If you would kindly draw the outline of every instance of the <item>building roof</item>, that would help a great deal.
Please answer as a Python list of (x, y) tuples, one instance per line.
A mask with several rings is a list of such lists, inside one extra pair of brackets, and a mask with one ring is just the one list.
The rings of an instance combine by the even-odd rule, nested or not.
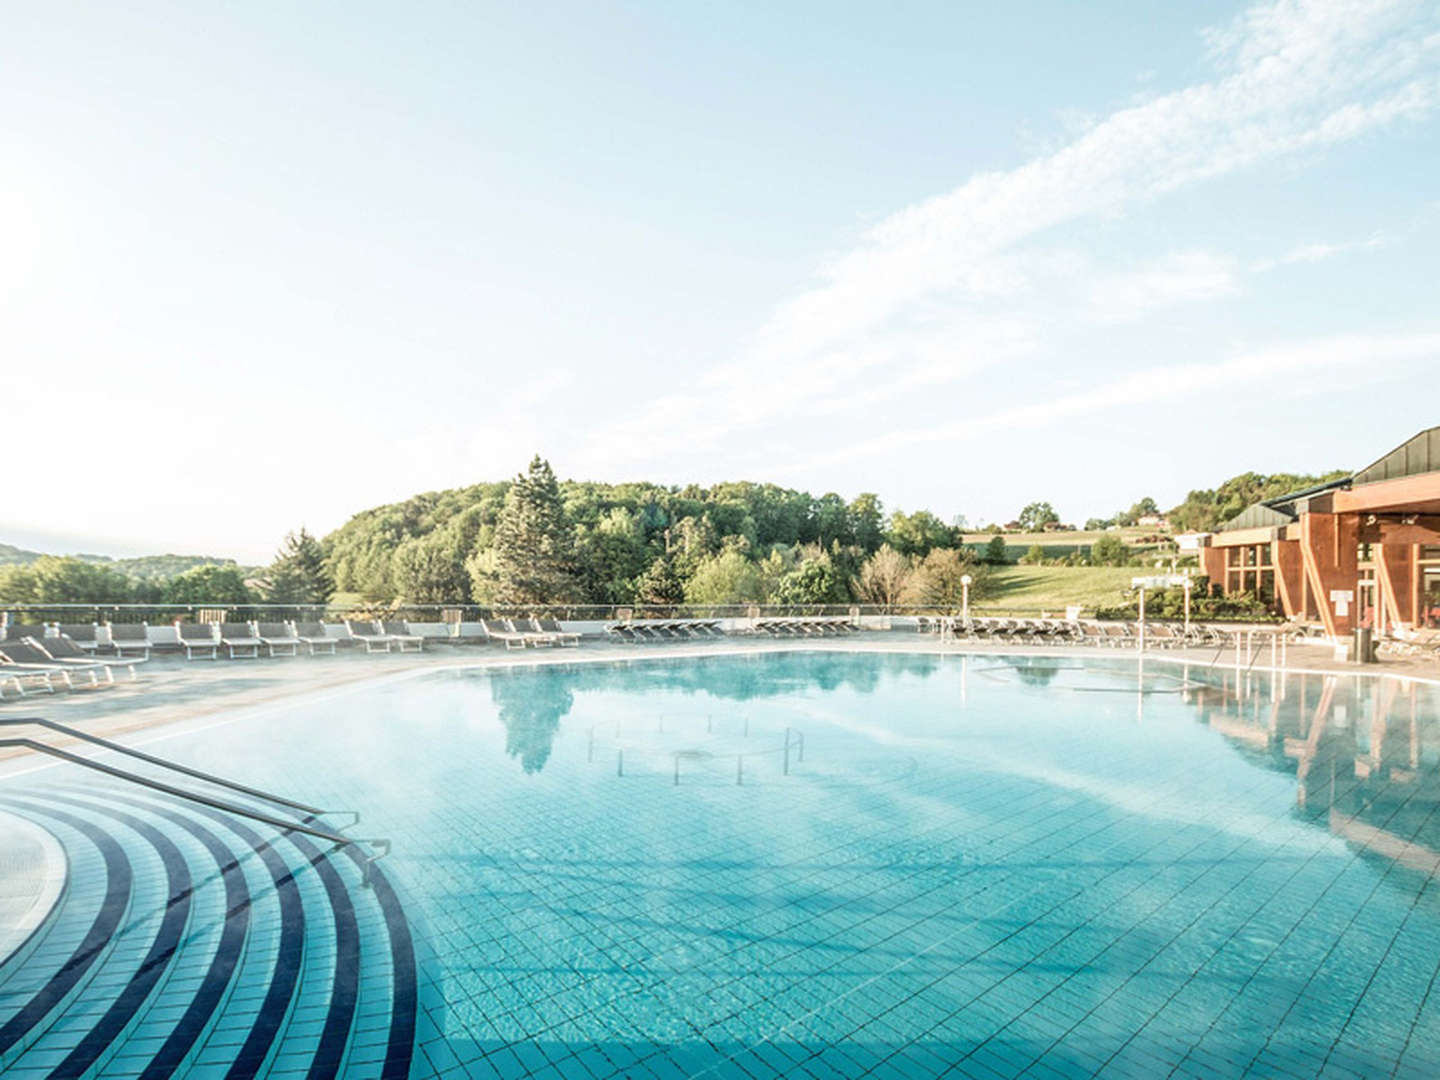
[(1352, 479), (1355, 486), (1426, 473), (1440, 470), (1440, 427), (1433, 427), (1419, 433), (1355, 474)]
[(1351, 485), (1353, 477), (1342, 477), (1255, 503), (1235, 517), (1221, 524), (1218, 531), (1225, 532), (1256, 528), (1278, 527), (1297, 521), (1299, 516), (1297, 505), (1300, 501), (1315, 495)]
[(1223, 523), (1219, 530), (1226, 532), (1257, 528), (1277, 527), (1290, 524), (1299, 517), (1290, 509), (1275, 509), (1263, 502), (1248, 507), (1235, 517)]
[(1299, 520), (1298, 503), (1307, 498), (1332, 490), (1357, 487), (1378, 482), (1440, 471), (1440, 427), (1433, 427), (1420, 432), (1373, 463), (1350, 476), (1340, 478), (1259, 502), (1247, 508), (1234, 518), (1221, 524), (1217, 531), (1224, 532), (1283, 526)]

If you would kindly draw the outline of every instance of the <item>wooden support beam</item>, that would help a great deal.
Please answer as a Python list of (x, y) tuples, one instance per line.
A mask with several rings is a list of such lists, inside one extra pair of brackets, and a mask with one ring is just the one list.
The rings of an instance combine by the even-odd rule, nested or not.
[(1379, 589), (1383, 615), (1392, 625), (1413, 628), (1416, 624), (1416, 610), (1412, 605), (1413, 591), (1411, 577), (1414, 558), (1414, 545), (1374, 545), (1377, 585)]
[(1304, 571), (1299, 541), (1275, 540), (1272, 546), (1272, 559), (1275, 569), (1275, 592), (1284, 614), (1289, 618), (1305, 618)]
[[(1349, 634), (1355, 624), (1358, 595), (1357, 536), (1358, 526), (1355, 516), (1323, 513), (1308, 513), (1301, 516), (1302, 536), (1300, 544), (1305, 575), (1315, 599), (1326, 634), (1335, 639)], [(1342, 613), (1331, 595), (1337, 591), (1349, 592), (1351, 596)]]
[(1440, 513), (1440, 471), (1422, 474), (1362, 485), (1347, 491), (1334, 492), (1333, 508), (1336, 513), (1350, 512), (1393, 511), (1408, 509), (1423, 513)]

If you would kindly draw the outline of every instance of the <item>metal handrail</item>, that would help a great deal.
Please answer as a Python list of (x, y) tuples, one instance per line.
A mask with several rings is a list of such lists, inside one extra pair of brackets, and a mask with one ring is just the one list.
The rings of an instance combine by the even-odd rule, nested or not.
[(14, 747), (28, 749), (156, 791), (287, 831), (299, 832), (341, 847), (368, 843), (376, 851), (365, 859), (364, 880), (369, 885), (369, 866), (390, 852), (392, 843), (386, 838), (356, 838), (310, 824), (316, 817), (331, 812), (318, 809), (135, 750), (43, 718), (0, 718), (0, 726), (10, 727), (32, 724), (68, 735), (259, 799), (306, 812), (307, 821), (295, 821), (194, 791), (188, 790), (71, 752), (41, 741), (23, 736), (0, 738), (0, 748)]
[(38, 717), (0, 719), (0, 726), (17, 726), (32, 724), (96, 745), (108, 750), (124, 755), (256, 798), (315, 816), (321, 816), (331, 812), (254, 788), (159, 757), (57, 722)]
[[(457, 614), (468, 622), (483, 618), (544, 614), (567, 620), (620, 621), (623, 612), (630, 612), (633, 618), (731, 618), (842, 615), (882, 616), (961, 615), (960, 604), (792, 603), (747, 603), (612, 604), (575, 602), (535, 604), (478, 604), (470, 602), (418, 603), (395, 600), (345, 603), (290, 603), (217, 601), (190, 603), (17, 602), (0, 604), (0, 610), (33, 616), (55, 613), (43, 621), (66, 621), (64, 615), (74, 615), (78, 621), (104, 621), (110, 614), (121, 617), (110, 621), (138, 621), (148, 615), (170, 622), (175, 617), (194, 617), (204, 610), (243, 614), (242, 620), (272, 615), (274, 621), (302, 617), (308, 620), (342, 619), (348, 614), (366, 616), (393, 613), (415, 613), (436, 622), (450, 621)], [(1063, 604), (1024, 606), (1006, 603), (1003, 597), (971, 600), (971, 616), (1032, 617), (1063, 609)], [(1205, 621), (1261, 625), (1280, 622), (1280, 616), (1255, 614), (1208, 617)]]

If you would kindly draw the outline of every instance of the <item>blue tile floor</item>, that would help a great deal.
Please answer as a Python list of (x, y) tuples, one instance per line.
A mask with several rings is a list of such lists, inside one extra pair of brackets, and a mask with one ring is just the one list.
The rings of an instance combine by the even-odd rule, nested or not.
[[(321, 805), (359, 809), (364, 831), (395, 842), (382, 865), (413, 940), (397, 953), (397, 927), (343, 859), (328, 863), (352, 903), (351, 925), (303, 848), (267, 834), (294, 884), (281, 887), (259, 851), (223, 820), (201, 821), (237, 852), (249, 921), (228, 994), (183, 1061), (196, 1075), (219, 1074), (262, 1016), (283, 963), (283, 889), (307, 919), (295, 989), (256, 1071), (354, 1076), (589, 1077), (1440, 1076), (1440, 696), (1428, 685), (1314, 675), (1267, 676), (1151, 662), (824, 652), (431, 674), (165, 740), (164, 754)], [(116, 1075), (140, 1075), (218, 951), (225, 924), (224, 875), (196, 837), (164, 819), (174, 806), (81, 781), (67, 765), (0, 789), (0, 802), (54, 828), (74, 858), (73, 918), (54, 927), (56, 957), (103, 904), (103, 852), (55, 815), (84, 802), (128, 854), (134, 887), (104, 962), (43, 1033), (0, 1063), (38, 1077), (92, 1028), (116, 994), (93, 980), (134, 969), (159, 936), (169, 882), (162, 852), (116, 814), (133, 814), (168, 836), (198, 880), (176, 957), (104, 1059)], [(13, 1009), (45, 966), (38, 954), (0, 981), (0, 1007)], [(414, 956), (412, 1035), (396, 1024), (397, 965)], [(327, 1018), (345, 1037), (323, 1054)]]

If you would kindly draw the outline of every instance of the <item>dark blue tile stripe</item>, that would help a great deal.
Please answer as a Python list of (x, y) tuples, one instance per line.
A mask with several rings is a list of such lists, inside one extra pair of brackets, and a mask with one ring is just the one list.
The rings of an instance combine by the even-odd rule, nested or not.
[(75, 986), (115, 935), (127, 907), (133, 884), (133, 870), (121, 846), (104, 830), (82, 819), (47, 806), (28, 803), (11, 802), (8, 804), (58, 820), (83, 835), (97, 847), (105, 863), (107, 879), (105, 895), (98, 912), (84, 938), (64, 964), (30, 1000), (0, 1030), (0, 1055), (10, 1050), (54, 1009)]
[(314, 1058), (307, 1074), (309, 1080), (321, 1080), (337, 1076), (343, 1062), (357, 1006), (360, 969), (360, 942), (358, 924), (352, 900), (341, 877), (330, 861), (329, 852), (323, 852), (303, 834), (289, 833), (287, 837), (316, 869), (324, 887), (333, 913), (335, 932), (335, 966), (330, 1003)]
[(264, 862), (278, 896), (280, 909), (280, 930), (275, 965), (255, 1022), (226, 1076), (236, 1080), (255, 1076), (263, 1065), (290, 1010), (303, 965), (304, 954), (305, 920), (303, 902), (291, 868), (269, 842), (231, 817), (205, 808), (203, 813), (223, 823), (251, 846)]
[[(406, 1080), (410, 1073), (414, 1050), (418, 1004), (416, 961), (410, 927), (399, 899), (388, 879), (376, 864), (371, 864), (368, 869), (372, 889), (384, 915), (390, 944), (392, 972), (391, 1020), (386, 1057), (381, 1080)], [(366, 855), (354, 846), (345, 849), (364, 872), (366, 868)]]
[(249, 926), (251, 899), (242, 869), (233, 851), (211, 832), (185, 815), (155, 807), (154, 811), (187, 831), (205, 847), (221, 872), (225, 890), (225, 920), (216, 950), (195, 994), (169, 1035), (141, 1074), (142, 1080), (161, 1080), (174, 1074), (208, 1026), (238, 966)]
[(168, 900), (158, 929), (146, 956), (125, 987), (102, 1016), (69, 1054), (49, 1074), (50, 1080), (68, 1080), (82, 1076), (114, 1040), (118, 1038), (133, 1019), (175, 955), (190, 913), (193, 889), (186, 859), (175, 844), (152, 826), (130, 815), (77, 800), (55, 796), (68, 804), (108, 816), (142, 836), (159, 854), (167, 876)]

